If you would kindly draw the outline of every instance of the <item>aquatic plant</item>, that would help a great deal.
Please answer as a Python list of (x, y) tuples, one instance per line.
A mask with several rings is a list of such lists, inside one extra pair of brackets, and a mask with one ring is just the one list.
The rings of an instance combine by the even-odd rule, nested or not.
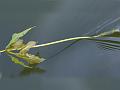
[[(86, 36), (82, 36), (70, 38), (59, 40), (43, 44), (37, 45), (37, 42), (35, 41), (30, 41), (27, 43), (26, 44), (22, 38), (24, 36), (36, 26), (29, 28), (23, 31), (18, 33), (14, 33), (12, 36), (12, 38), (8, 44), (5, 49), (0, 51), (2, 53), (4, 52), (8, 54), (8, 56), (10, 56), (12, 62), (15, 62), (13, 63), (18, 64), (28, 68), (32, 68), (33, 67), (29, 66), (30, 64), (34, 65), (32, 64), (38, 64), (46, 60), (47, 59), (45, 59), (42, 57), (40, 57), (36, 55), (30, 54), (29, 51), (31, 48), (36, 48), (52, 45), (59, 43), (65, 42), (68, 41), (77, 40), (75, 41), (80, 40), (92, 40), (105, 46), (106, 47), (110, 47), (114, 48), (118, 46), (112, 45), (113, 44), (120, 44), (120, 42), (119, 41), (107, 40), (102, 39), (105, 38), (115, 38), (115, 37), (119, 38), (120, 36), (120, 31), (117, 27), (117, 29), (115, 29), (105, 32), (95, 35)], [(28, 64), (28, 65), (21, 61), (18, 59), (20, 58), (27, 62)]]

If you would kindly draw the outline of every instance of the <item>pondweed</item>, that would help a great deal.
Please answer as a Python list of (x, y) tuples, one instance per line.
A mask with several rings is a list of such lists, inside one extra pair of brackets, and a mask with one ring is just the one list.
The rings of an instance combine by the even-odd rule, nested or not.
[(66, 42), (66, 41), (79, 40), (92, 40), (102, 44), (102, 43), (106, 45), (107, 45), (109, 44), (105, 44), (105, 43), (109, 43), (111, 45), (108, 46), (112, 46), (113, 47), (110, 43), (116, 44), (120, 44), (120, 42), (118, 41), (106, 40), (98, 39), (101, 38), (106, 38), (110, 37), (112, 38), (116, 37), (119, 38), (120, 36), (120, 30), (118, 29), (114, 29), (110, 31), (101, 33), (97, 35), (89, 36), (82, 36), (70, 38), (56, 41), (51, 42), (43, 44), (37, 45), (36, 41), (30, 41), (27, 43), (26, 44), (22, 38), (24, 36), (35, 27), (36, 26), (29, 28), (23, 31), (18, 33), (14, 33), (12, 36), (12, 38), (8, 44), (5, 49), (0, 51), (2, 53), (4, 52), (8, 54), (14, 63), (21, 65), (25, 67), (31, 68), (33, 67), (31, 67), (28, 65), (27, 65), (23, 62), (18, 59), (20, 58), (24, 60), (29, 64), (38, 64), (46, 60), (43, 58), (29, 53), (29, 51), (31, 48), (35, 48), (47, 46), (52, 45), (59, 43)]

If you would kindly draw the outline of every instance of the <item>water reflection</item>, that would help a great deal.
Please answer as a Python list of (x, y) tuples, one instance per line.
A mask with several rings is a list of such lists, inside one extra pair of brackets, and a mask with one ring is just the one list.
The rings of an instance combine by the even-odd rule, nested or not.
[(19, 76), (28, 76), (32, 74), (41, 74), (45, 72), (45, 70), (36, 66), (37, 65), (29, 65), (33, 67), (34, 68), (24, 68), (22, 69), (24, 70), (20, 71)]
[[(33, 66), (32, 64), (33, 68), (29, 68), (23, 67), (25, 68), (19, 68), (17, 73), (13, 73), (9, 74), (11, 73), (7, 74), (7, 77), (5, 73), (3, 76), (3, 78), (9, 78), (13, 79), (19, 77), (28, 77), (35, 74), (36, 75), (40, 75), (46, 72), (46, 70), (37, 66)], [(1, 75), (2, 75), (2, 74), (1, 73)]]
[[(120, 50), (120, 41), (118, 39), (120, 38), (111, 38), (107, 39), (97, 39), (93, 40), (97, 43), (99, 49), (100, 48), (106, 50), (113, 50), (111, 51), (116, 50)], [(117, 40), (116, 41), (116, 39), (117, 39)]]

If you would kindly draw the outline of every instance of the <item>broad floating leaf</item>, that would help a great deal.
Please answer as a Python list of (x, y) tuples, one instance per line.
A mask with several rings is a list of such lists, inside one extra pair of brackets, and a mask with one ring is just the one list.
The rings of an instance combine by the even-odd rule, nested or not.
[(18, 64), (28, 68), (32, 68), (31, 67), (26, 65), (22, 62), (17, 59), (19, 58), (14, 57), (10, 55), (9, 55), (11, 58), (13, 63), (14, 62), (16, 64)]
[(12, 38), (9, 43), (6, 47), (7, 48), (9, 48), (11, 45), (12, 44), (16, 42), (22, 37), (27, 34), (30, 30), (34, 28), (36, 26), (29, 28), (19, 33), (14, 33), (12, 36)]

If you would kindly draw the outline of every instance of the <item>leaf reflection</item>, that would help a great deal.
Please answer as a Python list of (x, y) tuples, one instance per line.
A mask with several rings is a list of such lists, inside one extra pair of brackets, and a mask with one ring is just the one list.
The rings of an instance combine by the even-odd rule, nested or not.
[(28, 68), (24, 67), (22, 71), (20, 71), (19, 76), (28, 76), (32, 74), (41, 74), (45, 72), (45, 70), (36, 66), (37, 65), (28, 65), (34, 68)]

